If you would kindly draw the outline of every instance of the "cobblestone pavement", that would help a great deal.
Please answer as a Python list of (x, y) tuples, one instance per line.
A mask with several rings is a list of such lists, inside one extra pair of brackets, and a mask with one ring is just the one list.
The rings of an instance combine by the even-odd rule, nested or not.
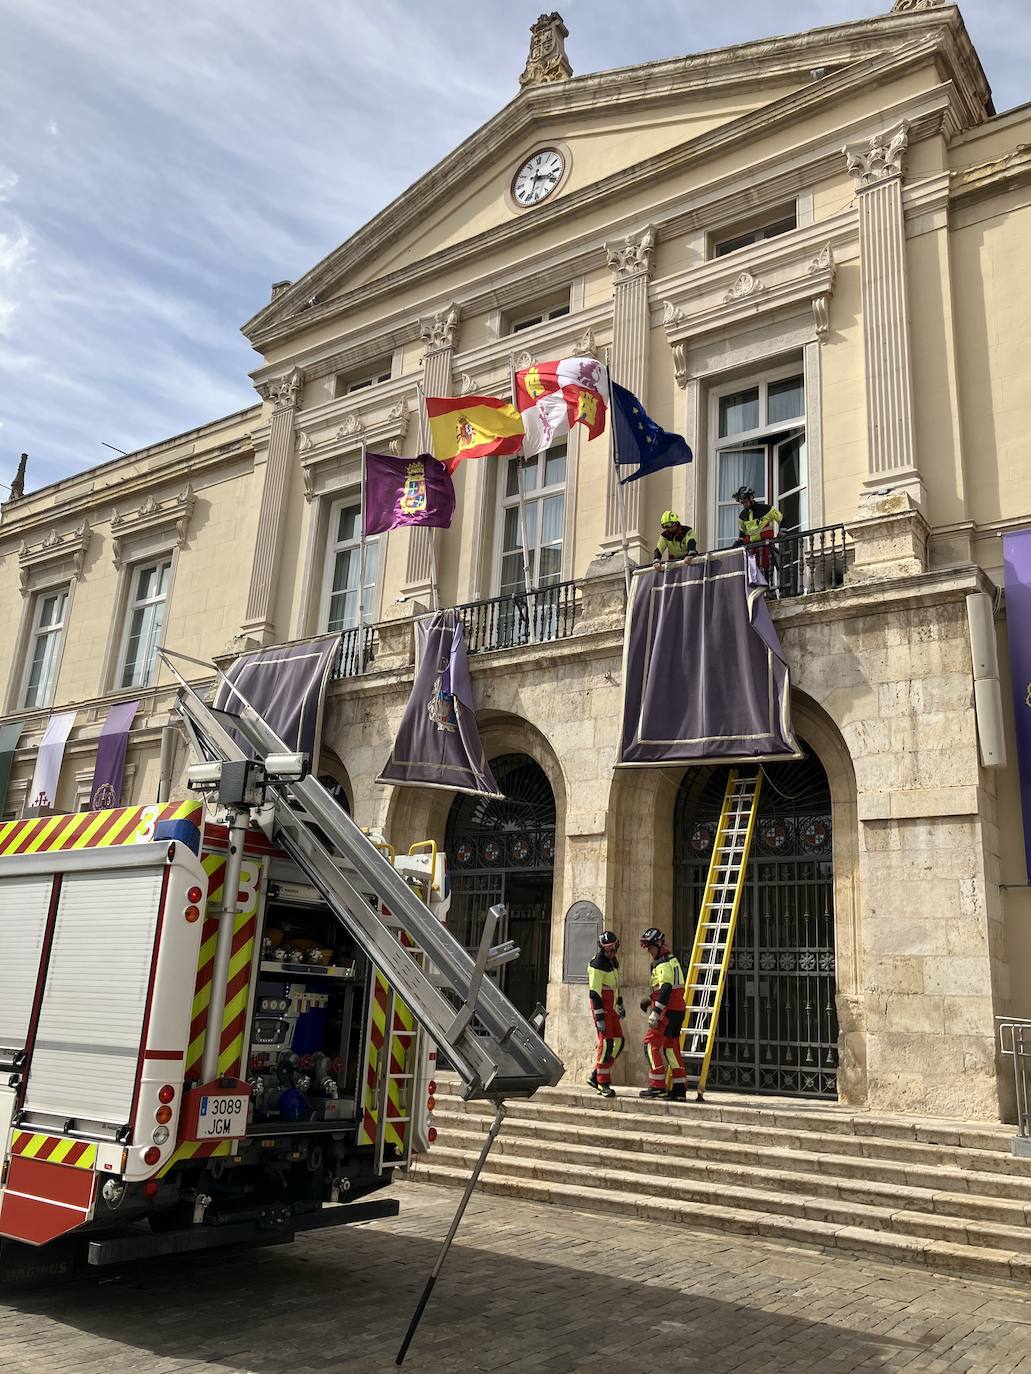
[[(659, 1374), (665, 1370), (703, 1371), (707, 1374), (905, 1370), (939, 1374), (1031, 1372), (1031, 1297), (1018, 1288), (932, 1275), (832, 1252), (818, 1253), (755, 1241), (483, 1197), (474, 1199), (404, 1367), (413, 1374), (487, 1370)], [(17, 1295), (0, 1304), (0, 1369), (5, 1374), (224, 1374), (363, 1374), (393, 1369), (393, 1358), (459, 1195), (427, 1185), (398, 1185), (403, 1211), (397, 1219), (308, 1235), (291, 1246), (153, 1261), (105, 1282), (85, 1278)]]

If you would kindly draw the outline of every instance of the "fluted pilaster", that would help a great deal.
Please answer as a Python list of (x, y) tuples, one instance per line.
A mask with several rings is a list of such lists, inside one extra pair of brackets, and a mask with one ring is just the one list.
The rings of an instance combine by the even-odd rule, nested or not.
[(272, 609), (274, 590), (278, 573), (282, 531), (287, 501), (287, 486), (294, 445), (294, 423), (303, 387), (303, 374), (298, 369), (265, 385), (260, 389), (264, 398), (274, 403), (269, 425), (269, 442), (245, 617), (241, 630), (244, 635), (256, 638), (262, 643), (274, 642), (277, 636)]
[[(654, 231), (650, 226), (637, 235), (628, 235), (622, 244), (607, 246), (607, 261), (613, 272), (613, 341), (610, 356), (611, 377), (644, 401), (647, 377), (648, 335), (648, 290), (655, 239)], [(621, 526), (618, 481), (614, 465), (610, 464), (607, 470), (606, 526), (603, 547), (609, 548), (620, 543)], [(632, 545), (640, 540), (640, 483), (631, 483), (623, 488), (626, 510), (627, 533)]]
[[(423, 362), (423, 390), (425, 396), (447, 396), (452, 392), (452, 359), (459, 318), (458, 308), (452, 305), (447, 309), (420, 321), (420, 334), (426, 346)], [(432, 581), (433, 553), (431, 542), (433, 531), (424, 526), (412, 526), (410, 531), (404, 590), (407, 596), (416, 596), (429, 593)]]

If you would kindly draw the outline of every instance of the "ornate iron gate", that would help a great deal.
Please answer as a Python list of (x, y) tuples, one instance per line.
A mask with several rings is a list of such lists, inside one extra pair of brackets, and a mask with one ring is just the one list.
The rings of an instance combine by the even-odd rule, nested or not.
[[(732, 1090), (833, 1099), (837, 1097), (838, 1037), (835, 988), (831, 805), (827, 779), (818, 761), (810, 755), (804, 761), (767, 766), (710, 1074), (710, 1086)], [(724, 767), (686, 776), (678, 796), (675, 819), (674, 944), (683, 959), (689, 953), (728, 772)]]
[(507, 926), (500, 938), (514, 940), (522, 950), (519, 959), (501, 967), (502, 988), (525, 1015), (532, 1012), (537, 1002), (544, 1002), (547, 987), (555, 842), (555, 801), (544, 770), (525, 754), (510, 754), (491, 761), (491, 768), (505, 797), (500, 801), (460, 795), (452, 806), (446, 830), (446, 849), (451, 873), (452, 899), (448, 922), (453, 933), (471, 952), (478, 944), (486, 911), (493, 903), (504, 902), (508, 908)]

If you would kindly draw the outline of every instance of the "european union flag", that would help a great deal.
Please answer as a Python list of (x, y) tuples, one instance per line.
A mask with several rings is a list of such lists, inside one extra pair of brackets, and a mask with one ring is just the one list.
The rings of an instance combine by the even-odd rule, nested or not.
[(619, 478), (623, 484), (665, 468), (693, 461), (692, 451), (683, 437), (664, 430), (648, 416), (639, 400), (628, 390), (612, 382), (610, 423), (614, 425), (614, 448), (615, 460), (619, 468), (629, 464), (638, 464), (637, 470)]

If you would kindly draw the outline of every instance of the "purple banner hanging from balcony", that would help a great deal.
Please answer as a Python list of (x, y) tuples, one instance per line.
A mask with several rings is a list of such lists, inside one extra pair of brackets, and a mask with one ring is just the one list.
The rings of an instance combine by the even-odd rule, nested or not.
[[(310, 771), (316, 774), (321, 742), (323, 706), (326, 688), (335, 658), (341, 647), (341, 636), (336, 634), (264, 649), (239, 656), (225, 673), (230, 682), (238, 687), (246, 700), (263, 718), (289, 751), (308, 754)], [(240, 702), (228, 686), (221, 683), (212, 706), (231, 716), (240, 712)]]
[(90, 797), (90, 809), (94, 810), (116, 808), (120, 802), (129, 733), (139, 705), (137, 700), (111, 706), (100, 735)]
[(763, 594), (767, 585), (752, 556), (739, 548), (635, 575), (627, 611), (623, 663), (623, 724), (618, 766), (658, 766), (681, 763), (760, 762), (801, 758), (801, 752), (791, 729), (789, 670)]
[(476, 722), (466, 648), (461, 623), (455, 610), (444, 610), (417, 624), (418, 658), (412, 691), (404, 713), (390, 758), (377, 779), (379, 783), (441, 788), (499, 799), (503, 796), (486, 760)]
[(1023, 824), (1027, 881), (1031, 885), (1031, 530), (1004, 535), (1006, 615)]

